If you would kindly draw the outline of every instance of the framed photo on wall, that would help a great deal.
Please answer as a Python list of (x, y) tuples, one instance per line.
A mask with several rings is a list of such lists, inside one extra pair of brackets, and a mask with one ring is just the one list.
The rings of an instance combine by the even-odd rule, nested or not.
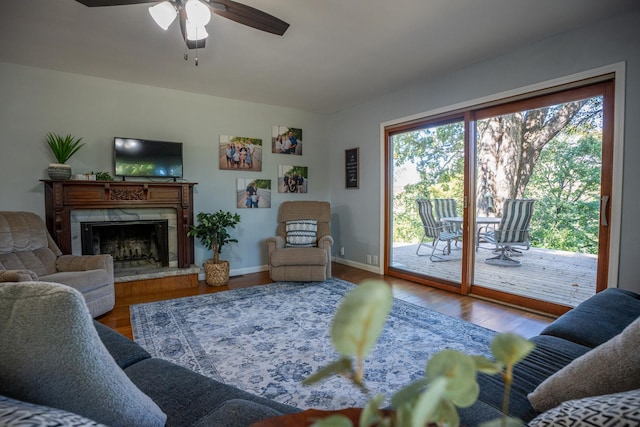
[(345, 187), (348, 189), (359, 189), (359, 148), (354, 148), (350, 149), (345, 149)]
[(256, 179), (250, 178), (246, 179), (238, 178), (236, 192), (237, 208), (271, 208), (271, 180), (263, 179)]
[(278, 168), (278, 193), (308, 193), (308, 167), (304, 166), (298, 166), (280, 165)]
[(219, 166), (221, 170), (233, 170), (262, 171), (262, 140), (257, 138), (241, 137), (236, 136), (220, 135), (219, 146)]
[(273, 125), (272, 128), (272, 153), (302, 155), (302, 129), (293, 127)]

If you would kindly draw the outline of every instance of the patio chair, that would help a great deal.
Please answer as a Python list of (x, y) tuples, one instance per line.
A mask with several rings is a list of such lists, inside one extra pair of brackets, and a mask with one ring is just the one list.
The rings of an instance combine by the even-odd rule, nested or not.
[(423, 256), (419, 252), (426, 239), (433, 239), (432, 244), (432, 250), (430, 256), (432, 262), (448, 260), (435, 254), (440, 242), (446, 243), (442, 249), (442, 255), (449, 255), (451, 251), (451, 242), (456, 240), (462, 235), (460, 233), (449, 231), (450, 226), (437, 221), (433, 215), (432, 203), (426, 199), (418, 199), (417, 202), (419, 215), (423, 224), (424, 235), (416, 251), (416, 255)]
[(508, 199), (504, 202), (502, 219), (500, 223), (494, 231), (486, 234), (485, 238), (489, 241), (495, 244), (495, 250), (500, 253), (497, 256), (485, 259), (485, 263), (501, 266), (521, 266), (521, 261), (513, 259), (512, 256), (519, 255), (523, 253), (516, 248), (523, 248), (527, 250), (530, 248), (529, 225), (533, 212), (534, 199)]
[[(435, 216), (436, 220), (442, 222), (442, 218), (449, 217), (458, 217), (457, 211), (456, 200), (448, 198), (446, 199), (434, 199), (433, 204), (435, 212)], [(456, 232), (461, 234), (461, 223), (451, 223), (447, 224), (449, 232)]]

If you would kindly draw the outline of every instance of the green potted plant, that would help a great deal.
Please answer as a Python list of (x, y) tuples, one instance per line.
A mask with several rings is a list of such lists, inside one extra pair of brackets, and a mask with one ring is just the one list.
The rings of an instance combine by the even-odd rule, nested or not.
[[(449, 349), (438, 352), (427, 363), (424, 377), (396, 392), (389, 401), (394, 410), (383, 410), (386, 399), (384, 395), (371, 396), (364, 380), (364, 361), (376, 343), (391, 309), (393, 298), (391, 288), (387, 283), (377, 280), (368, 280), (360, 284), (345, 297), (334, 316), (331, 332), (332, 342), (340, 358), (306, 379), (304, 384), (312, 384), (332, 375), (339, 374), (345, 377), (370, 398), (367, 404), (359, 413), (359, 425), (392, 427), (438, 425), (458, 426), (459, 422), (457, 407), (469, 407), (478, 399), (479, 389), (476, 378), (478, 372), (501, 375), (505, 385), (503, 400), (503, 418), (484, 423), (483, 427), (509, 427), (523, 425), (521, 421), (507, 416), (513, 366), (533, 350), (533, 343), (515, 334), (505, 333), (496, 335), (491, 344), (491, 353), (494, 360), (478, 355), (468, 355), (458, 351)], [(313, 423), (314, 427), (352, 426), (353, 412), (347, 412), (347, 417), (339, 411)]]
[(71, 179), (71, 167), (66, 162), (85, 144), (81, 142), (83, 138), (76, 138), (69, 134), (64, 137), (58, 134), (50, 132), (46, 134), (45, 143), (50, 149), (57, 163), (50, 163), (48, 170), (49, 177), (52, 179)]
[(222, 248), (226, 243), (237, 242), (237, 239), (231, 239), (227, 229), (234, 228), (240, 221), (240, 216), (236, 213), (220, 211), (213, 213), (200, 212), (197, 216), (198, 225), (191, 225), (187, 236), (199, 238), (202, 244), (208, 249), (213, 251), (213, 258), (205, 261), (204, 265), (206, 281), (207, 285), (216, 286), (225, 285), (229, 279), (229, 262), (219, 259)]

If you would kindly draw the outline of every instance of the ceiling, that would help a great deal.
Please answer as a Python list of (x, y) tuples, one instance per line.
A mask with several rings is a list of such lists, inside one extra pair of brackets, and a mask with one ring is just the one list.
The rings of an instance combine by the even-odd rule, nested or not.
[(0, 18), (0, 61), (39, 67), (178, 90), (326, 113), (344, 109), (416, 81), (470, 65), (566, 31), (639, 8), (638, 0), (265, 0), (238, 0), (288, 22), (291, 26), (283, 37), (262, 32), (214, 15), (207, 28), (210, 35), (206, 48), (198, 51), (199, 65), (195, 66), (195, 51), (189, 51), (189, 60), (183, 60), (184, 46), (177, 21), (165, 32), (155, 25), (147, 10), (150, 4), (89, 8), (73, 0), (20, 0), (5, 3)]

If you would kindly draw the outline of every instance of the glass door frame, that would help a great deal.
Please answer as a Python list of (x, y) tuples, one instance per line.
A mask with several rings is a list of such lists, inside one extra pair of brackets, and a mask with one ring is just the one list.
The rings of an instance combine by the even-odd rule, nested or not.
[[(599, 229), (598, 267), (596, 283), (598, 292), (607, 287), (609, 278), (609, 260), (611, 245), (611, 227), (603, 225), (603, 220), (611, 220), (613, 191), (614, 137), (615, 113), (614, 109), (616, 89), (614, 76), (610, 74), (590, 82), (583, 82), (584, 87), (574, 83), (571, 87), (550, 88), (542, 93), (531, 93), (527, 96), (522, 95), (515, 99), (506, 99), (494, 101), (490, 106), (477, 105), (438, 115), (420, 118), (403, 123), (383, 127), (384, 137), (384, 177), (385, 181), (384, 196), (384, 273), (416, 282), (466, 295), (472, 293), (479, 296), (495, 299), (501, 299), (509, 303), (555, 314), (559, 314), (566, 311), (566, 307), (531, 299), (489, 290), (472, 284), (475, 252), (474, 247), (474, 233), (468, 232), (475, 223), (476, 196), (475, 179), (476, 144), (475, 137), (476, 116), (506, 105), (510, 108), (520, 104), (530, 106), (540, 102), (548, 106), (557, 98), (559, 103), (574, 96), (566, 94), (587, 93), (596, 93), (603, 96), (603, 137), (601, 199), (601, 225)], [(453, 283), (442, 279), (418, 277), (390, 266), (390, 257), (392, 242), (393, 195), (391, 191), (393, 184), (393, 162), (391, 138), (394, 134), (418, 129), (461, 118), (464, 120), (464, 204), (462, 208), (463, 218), (463, 244), (461, 283)]]

